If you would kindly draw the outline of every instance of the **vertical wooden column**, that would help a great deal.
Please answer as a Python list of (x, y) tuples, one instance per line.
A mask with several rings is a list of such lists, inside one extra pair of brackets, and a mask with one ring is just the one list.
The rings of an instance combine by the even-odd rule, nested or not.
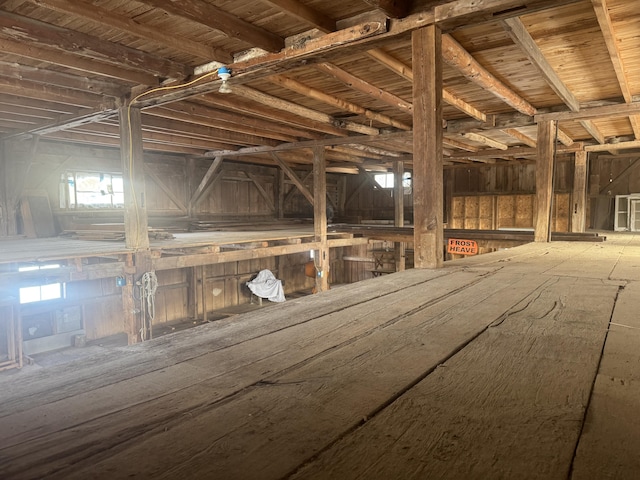
[(316, 256), (315, 261), (317, 271), (316, 282), (316, 292), (327, 291), (329, 287), (330, 254), (327, 242), (326, 191), (326, 161), (324, 147), (317, 146), (313, 148), (313, 180), (314, 186), (313, 190), (314, 200), (314, 227), (315, 241), (321, 244)]
[(136, 278), (136, 271), (133, 258), (134, 254), (127, 254), (125, 266), (125, 274), (126, 284), (121, 288), (121, 293), (123, 312), (123, 328), (127, 335), (129, 345), (139, 342), (139, 334), (141, 327), (141, 322), (138, 321), (139, 317), (135, 303), (135, 299), (134, 294)]
[(575, 153), (574, 166), (574, 174), (572, 200), (573, 205), (571, 223), (571, 231), (580, 233), (585, 232), (586, 226), (586, 209), (587, 187), (587, 152), (582, 150)]
[(443, 183), (442, 136), (442, 74), (441, 31), (437, 26), (433, 25), (412, 32), (413, 82), (413, 187), (414, 203), (414, 268), (440, 268), (443, 264)]
[(450, 229), (453, 222), (453, 193), (455, 182), (455, 174), (454, 170), (450, 169), (444, 171), (444, 196), (445, 208), (444, 208), (446, 215), (443, 220), (445, 225), (448, 225)]
[(144, 249), (149, 249), (148, 228), (144, 174), (144, 164), (142, 140), (141, 113), (139, 108), (124, 106), (119, 110), (121, 146), (121, 156), (124, 190), (124, 205), (125, 240), (127, 248)]
[(551, 234), (552, 202), (553, 196), (553, 179), (555, 147), (556, 121), (542, 121), (538, 123), (537, 134), (536, 184), (536, 212), (535, 235), (534, 237), (536, 242), (549, 242)]
[(0, 139), (0, 216), (0, 236), (5, 236), (9, 235), (9, 218), (11, 209), (9, 207), (8, 189), (7, 166), (6, 164), (7, 160), (5, 152), (5, 141)]
[(149, 250), (148, 227), (148, 221), (145, 190), (141, 119), (140, 109), (123, 106), (119, 112), (119, 117), (121, 144), (121, 161), (123, 174), (125, 243), (127, 247), (135, 250), (135, 254), (131, 256), (127, 264), (126, 286), (122, 290), (122, 300), (124, 316), (125, 330), (128, 335), (128, 344), (140, 342), (144, 321), (140, 315), (140, 310), (135, 302), (133, 293), (136, 287), (136, 283), (144, 273), (152, 268), (152, 264)]
[[(393, 167), (394, 179), (394, 225), (397, 227), (404, 227), (404, 189), (403, 185), (404, 165), (404, 161), (394, 161)], [(404, 271), (406, 266), (405, 257), (405, 242), (395, 242), (394, 246), (396, 271)]]
[(276, 186), (277, 194), (277, 219), (284, 219), (285, 190), (285, 172), (280, 168), (278, 168), (275, 177)]

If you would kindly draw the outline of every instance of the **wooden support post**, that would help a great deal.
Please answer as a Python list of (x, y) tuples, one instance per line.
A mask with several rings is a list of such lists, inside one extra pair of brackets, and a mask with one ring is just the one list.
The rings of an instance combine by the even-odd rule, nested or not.
[(5, 236), (9, 235), (9, 218), (12, 209), (9, 206), (7, 170), (7, 158), (5, 152), (5, 141), (0, 139), (0, 179), (2, 179), (0, 185), (0, 236)]
[(586, 209), (587, 187), (587, 151), (579, 151), (575, 153), (574, 168), (574, 174), (572, 198), (572, 206), (573, 204), (571, 223), (571, 232), (585, 232), (586, 226)]
[(339, 177), (338, 183), (338, 202), (336, 216), (341, 218), (345, 216), (346, 205), (347, 179), (347, 175), (344, 174)]
[(444, 209), (446, 216), (443, 217), (443, 220), (447, 228), (451, 228), (453, 221), (453, 193), (455, 182), (455, 171), (451, 169), (444, 171)]
[(314, 210), (314, 227), (315, 241), (320, 243), (320, 247), (317, 253), (315, 260), (317, 272), (316, 281), (316, 291), (320, 292), (328, 290), (329, 286), (330, 260), (330, 253), (327, 241), (326, 192), (326, 160), (324, 147), (318, 146), (313, 148), (313, 180), (314, 186), (313, 190), (314, 196), (313, 200)]
[[(403, 185), (404, 167), (404, 161), (394, 161), (393, 165), (394, 179), (394, 227), (404, 227), (404, 189)], [(406, 266), (405, 257), (405, 242), (395, 242), (394, 246), (396, 271), (404, 271)]]
[(555, 135), (557, 122), (552, 120), (547, 120), (538, 122), (537, 145), (536, 174), (536, 213), (535, 234), (534, 238), (536, 242), (549, 242), (551, 235), (552, 202), (553, 196), (553, 181), (555, 146)]
[(443, 266), (443, 194), (442, 123), (442, 58), (441, 47), (442, 35), (438, 26), (432, 25), (412, 32), (412, 48), (414, 80), (413, 85), (414, 126), (413, 133), (413, 152), (414, 238), (414, 267), (419, 268), (439, 268)]
[(277, 207), (277, 219), (284, 219), (285, 189), (285, 172), (281, 169), (276, 169), (275, 180), (277, 187), (277, 196), (278, 200)]
[(128, 254), (125, 266), (125, 276), (126, 282), (121, 291), (121, 295), (122, 301), (124, 330), (127, 335), (129, 346), (139, 342), (139, 327), (138, 316), (134, 298), (135, 280), (135, 267), (133, 254)]
[(148, 228), (144, 174), (144, 162), (142, 142), (142, 125), (140, 108), (125, 106), (119, 109), (121, 148), (121, 155), (124, 190), (124, 206), (125, 240), (127, 248), (144, 249), (149, 249)]
[(205, 324), (208, 320), (207, 291), (207, 286), (206, 265), (201, 265), (201, 285), (203, 316), (203, 321)]

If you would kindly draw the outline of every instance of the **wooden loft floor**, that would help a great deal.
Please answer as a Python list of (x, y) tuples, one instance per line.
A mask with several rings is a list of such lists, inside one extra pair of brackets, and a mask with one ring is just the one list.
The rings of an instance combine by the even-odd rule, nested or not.
[(29, 368), (0, 377), (0, 477), (6, 479), (45, 478), (240, 478), (244, 479), (535, 478), (553, 479), (638, 478), (640, 440), (638, 374), (640, 362), (640, 268), (640, 235), (612, 234), (605, 243), (538, 243), (447, 264), (440, 270), (410, 270), (340, 288), (117, 350), (73, 364), (36, 370)]

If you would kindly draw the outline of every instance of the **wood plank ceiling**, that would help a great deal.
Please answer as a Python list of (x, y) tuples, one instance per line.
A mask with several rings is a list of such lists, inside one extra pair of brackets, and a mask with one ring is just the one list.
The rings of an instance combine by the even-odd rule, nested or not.
[[(443, 27), (445, 159), (449, 164), (506, 162), (533, 157), (536, 143), (535, 115), (567, 111), (557, 135), (564, 150), (634, 147), (640, 138), (640, 113), (635, 102), (640, 94), (640, 6), (630, 0), (495, 1), (470, 9), (466, 1), (312, 0), (0, 0), (0, 134), (4, 139), (38, 136), (45, 140), (118, 147), (119, 141), (117, 108), (133, 97), (143, 109), (144, 147), (147, 151), (179, 153), (191, 156), (222, 156), (271, 165), (275, 155), (289, 163), (310, 163), (312, 150), (303, 147), (318, 142), (327, 146), (329, 167), (389, 167), (395, 158), (411, 162), (412, 90), (410, 31), (434, 20)], [(223, 64), (231, 68), (230, 93), (220, 93), (216, 69)], [(585, 118), (576, 118), (590, 108), (611, 107)]]

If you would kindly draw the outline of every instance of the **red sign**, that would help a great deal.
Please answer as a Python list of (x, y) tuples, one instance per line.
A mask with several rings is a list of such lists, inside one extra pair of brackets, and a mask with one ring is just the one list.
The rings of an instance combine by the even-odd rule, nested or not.
[(478, 254), (478, 246), (476, 241), (472, 240), (458, 239), (453, 239), (448, 239), (447, 250), (448, 253), (466, 255), (474, 255)]

